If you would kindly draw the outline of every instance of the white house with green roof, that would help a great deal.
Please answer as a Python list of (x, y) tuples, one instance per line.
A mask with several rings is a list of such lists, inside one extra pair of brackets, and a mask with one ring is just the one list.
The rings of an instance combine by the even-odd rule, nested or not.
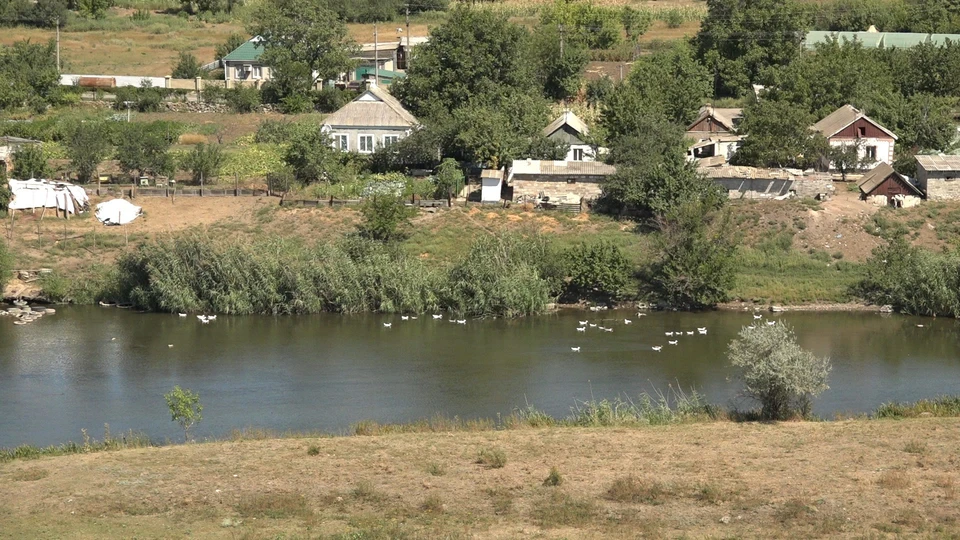
[(224, 71), (224, 77), (228, 87), (233, 87), (239, 84), (250, 84), (258, 86), (271, 78), (271, 68), (258, 61), (264, 50), (260, 44), (261, 38), (256, 36), (232, 51), (222, 59)]

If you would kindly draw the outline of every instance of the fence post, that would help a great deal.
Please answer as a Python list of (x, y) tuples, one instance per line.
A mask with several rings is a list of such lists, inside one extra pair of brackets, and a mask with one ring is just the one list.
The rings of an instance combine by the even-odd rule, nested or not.
[(172, 82), (171, 84), (172, 77), (168, 75), (164, 77), (165, 88), (169, 90), (172, 86)]

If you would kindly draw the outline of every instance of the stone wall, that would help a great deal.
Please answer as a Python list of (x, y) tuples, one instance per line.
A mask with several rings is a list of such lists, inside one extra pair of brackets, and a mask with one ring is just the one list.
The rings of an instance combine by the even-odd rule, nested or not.
[(929, 177), (923, 182), (927, 200), (943, 200), (960, 199), (960, 178), (952, 178), (948, 179), (933, 177)]
[(579, 180), (570, 184), (566, 180), (560, 181), (526, 180), (515, 176), (510, 183), (513, 188), (513, 197), (516, 201), (519, 197), (536, 198), (541, 192), (552, 199), (564, 197), (591, 200), (599, 197), (601, 190), (599, 182), (595, 180)]
[(772, 198), (789, 194), (792, 190), (799, 197), (814, 197), (822, 193), (831, 194), (835, 192), (835, 187), (831, 179), (808, 179), (804, 178), (784, 179), (756, 179), (734, 178), (713, 178), (715, 182), (728, 191), (730, 198)]

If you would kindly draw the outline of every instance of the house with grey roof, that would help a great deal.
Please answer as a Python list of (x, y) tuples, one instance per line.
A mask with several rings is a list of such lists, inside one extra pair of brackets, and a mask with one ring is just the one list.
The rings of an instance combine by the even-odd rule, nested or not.
[(570, 146), (565, 161), (594, 161), (598, 153), (602, 153), (605, 149), (596, 148), (588, 143), (589, 128), (584, 121), (567, 109), (563, 114), (542, 130), (544, 136), (553, 141), (566, 143)]
[(941, 155), (916, 155), (917, 167), (917, 179), (920, 187), (928, 200), (960, 199), (960, 155)]
[[(892, 132), (854, 107), (848, 104), (839, 108), (812, 126), (812, 130), (821, 134), (825, 137), (831, 146), (838, 147), (853, 145), (859, 146), (858, 155), (864, 168), (872, 168), (881, 163), (893, 164), (894, 158), (894, 146), (898, 137)], [(835, 169), (834, 164), (830, 163), (830, 168)]]
[(566, 161), (528, 160), (514, 160), (507, 176), (507, 183), (512, 189), (513, 199), (538, 200), (548, 197), (552, 201), (578, 202), (582, 199), (591, 200), (597, 198), (601, 193), (601, 183), (616, 171), (615, 167), (598, 161)]
[(389, 146), (410, 134), (419, 124), (418, 120), (409, 112), (385, 89), (371, 84), (360, 96), (326, 118), (322, 125), (322, 131), (330, 137), (335, 149), (366, 154), (373, 153), (377, 148)]

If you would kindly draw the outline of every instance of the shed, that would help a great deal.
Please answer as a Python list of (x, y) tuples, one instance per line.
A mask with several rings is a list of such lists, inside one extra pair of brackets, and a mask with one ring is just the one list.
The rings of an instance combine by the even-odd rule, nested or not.
[(893, 204), (896, 196), (910, 196), (923, 198), (922, 192), (907, 179), (898, 173), (888, 163), (881, 163), (862, 177), (858, 185), (863, 200), (876, 196), (882, 196), (886, 198), (888, 204)]
[(920, 188), (928, 200), (960, 199), (960, 155), (919, 155), (915, 156), (917, 163), (917, 178)]
[(572, 200), (593, 199), (600, 195), (602, 182), (616, 171), (615, 167), (601, 162), (521, 160), (515, 160), (506, 180), (514, 188), (514, 195), (534, 199), (542, 195), (555, 199), (567, 198)]
[(481, 171), (481, 202), (500, 202), (503, 183), (503, 169), (485, 169)]

